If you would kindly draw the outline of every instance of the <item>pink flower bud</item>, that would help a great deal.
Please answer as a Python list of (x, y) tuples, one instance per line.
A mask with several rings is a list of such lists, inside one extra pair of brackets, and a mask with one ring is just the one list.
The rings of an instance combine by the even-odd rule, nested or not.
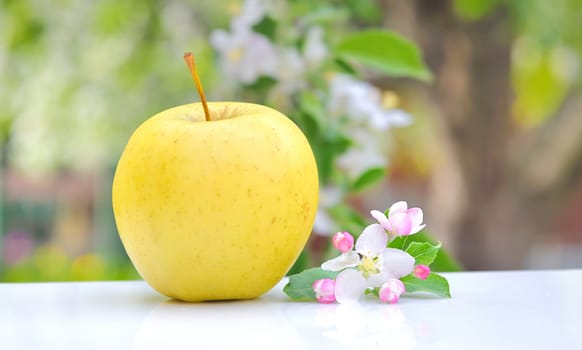
[(382, 302), (387, 302), (391, 304), (398, 302), (400, 295), (405, 291), (405, 287), (403, 283), (398, 279), (390, 279), (381, 286), (379, 292), (379, 297)]
[(424, 280), (428, 277), (431, 271), (429, 266), (423, 265), (416, 265), (413, 272), (414, 276), (417, 278)]
[(312, 284), (312, 288), (315, 292), (317, 301), (320, 303), (328, 304), (326, 303), (332, 303), (336, 301), (335, 296), (335, 280), (327, 278), (325, 279), (321, 279), (317, 280)]
[(338, 232), (333, 236), (332, 241), (332, 245), (338, 250), (342, 253), (346, 253), (352, 250), (354, 246), (354, 239), (352, 235), (350, 233), (346, 232)]

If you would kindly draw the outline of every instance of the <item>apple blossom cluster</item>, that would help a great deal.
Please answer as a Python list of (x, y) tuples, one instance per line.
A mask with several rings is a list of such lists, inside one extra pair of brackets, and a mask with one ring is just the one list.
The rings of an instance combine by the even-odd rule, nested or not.
[(400, 201), (390, 207), (388, 216), (374, 209), (371, 214), (378, 222), (365, 228), (355, 244), (353, 236), (347, 232), (338, 232), (332, 237), (333, 246), (343, 254), (322, 264), (322, 269), (329, 271), (341, 271), (335, 280), (327, 279), (314, 281), (313, 287), (318, 302), (325, 303), (336, 301), (340, 303), (350, 303), (358, 300), (368, 288), (378, 288), (378, 297), (382, 302), (395, 303), (399, 300), (400, 295), (405, 292), (405, 285), (398, 279), (418, 271), (422, 271), (417, 277), (426, 278), (430, 272), (429, 267), (421, 265), (415, 268), (415, 259), (408, 253), (399, 249), (387, 248), (388, 242), (391, 237), (404, 236), (410, 235), (418, 232), (426, 226), (422, 224), (424, 214), (420, 208), (408, 208), (406, 202)]
[[(445, 287), (443, 295), (448, 295), (448, 284), (444, 278), (431, 272), (429, 265), (436, 256), (440, 245), (433, 245), (427, 242), (422, 243), (414, 242), (405, 247), (408, 236), (416, 234), (426, 226), (423, 222), (423, 211), (419, 208), (409, 208), (406, 201), (395, 202), (386, 213), (375, 210), (371, 211), (371, 215), (377, 222), (366, 227), (357, 240), (348, 232), (337, 232), (332, 238), (332, 246), (342, 254), (323, 263), (320, 268), (303, 273), (305, 278), (316, 276), (310, 286), (314, 294), (314, 299), (321, 303), (353, 303), (359, 301), (365, 294), (376, 295), (382, 303), (396, 303), (402, 294), (407, 291), (406, 283), (416, 286), (413, 291), (438, 292), (438, 288)], [(290, 283), (285, 292), (293, 298), (292, 284), (296, 281), (292, 275)], [(398, 239), (398, 244), (390, 245)], [(436, 290), (432, 280), (438, 285)], [(429, 280), (429, 275), (434, 277)]]

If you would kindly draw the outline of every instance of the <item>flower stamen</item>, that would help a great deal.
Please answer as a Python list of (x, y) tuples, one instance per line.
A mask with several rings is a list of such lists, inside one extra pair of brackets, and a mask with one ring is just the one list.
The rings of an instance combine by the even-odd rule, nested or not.
[(377, 256), (363, 255), (357, 268), (364, 276), (366, 278), (373, 274), (381, 273), (381, 269), (380, 258)]

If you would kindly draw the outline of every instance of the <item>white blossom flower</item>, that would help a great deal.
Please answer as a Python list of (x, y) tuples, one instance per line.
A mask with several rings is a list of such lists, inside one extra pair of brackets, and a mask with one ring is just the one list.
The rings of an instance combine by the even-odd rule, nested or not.
[(305, 81), (304, 77), (305, 69), (305, 64), (298, 50), (294, 48), (280, 48), (277, 53), (277, 59), (278, 59), (275, 77), (278, 83), (276, 87), (280, 92), (288, 96), (288, 95), (298, 91), (305, 87)]
[(310, 67), (316, 67), (320, 65), (325, 59), (329, 52), (329, 51), (324, 41), (324, 33), (322, 28), (318, 26), (315, 26), (308, 29), (303, 49), (303, 56), (307, 65)]
[(386, 130), (393, 127), (402, 127), (409, 126), (412, 122), (412, 117), (407, 113), (400, 109), (395, 108), (386, 110), (378, 108), (370, 117), (369, 122), (370, 126), (374, 129), (381, 130)]
[(231, 20), (230, 31), (216, 30), (211, 33), (210, 40), (212, 45), (219, 54), (219, 63), (224, 74), (228, 77), (245, 84), (252, 84), (261, 76), (269, 76), (274, 77), (278, 72), (278, 58), (277, 50), (271, 41), (263, 35), (253, 31), (253, 26), (258, 23), (265, 15), (266, 11), (263, 2), (259, 0), (248, 0), (243, 3), (243, 7), (240, 14)]
[(278, 63), (277, 53), (275, 48), (271, 42), (264, 36), (255, 32), (250, 28), (241, 27), (236, 29), (233, 25), (232, 32), (228, 32), (224, 30), (217, 30), (211, 33), (210, 39), (212, 46), (216, 49), (219, 54), (219, 63), (223, 72), (227, 77), (245, 84), (252, 84), (261, 76), (268, 76), (275, 77), (277, 73)]
[(231, 27), (233, 31), (244, 30), (250, 29), (256, 24), (260, 22), (264, 17), (266, 13), (266, 8), (264, 2), (260, 0), (247, 0), (243, 2), (241, 12), (237, 16), (233, 17), (231, 23)]
[(387, 166), (388, 160), (386, 156), (381, 153), (382, 149), (377, 139), (367, 131), (363, 129), (355, 129), (348, 133), (352, 139), (353, 145), (347, 151), (336, 158), (336, 164), (339, 168), (344, 170), (350, 177), (355, 178), (370, 168)]
[(325, 270), (336, 271), (341, 271), (336, 278), (335, 291), (336, 300), (340, 303), (347, 303), (356, 302), (368, 287), (378, 288), (390, 280), (408, 275), (413, 271), (415, 260), (410, 254), (401, 250), (392, 248), (386, 248), (388, 241), (388, 237), (383, 227), (378, 224), (372, 224), (365, 229), (357, 241), (355, 247), (355, 251), (351, 251), (323, 263), (321, 267)]
[(380, 101), (380, 96), (379, 91), (369, 84), (365, 82), (356, 79), (344, 74), (337, 74), (332, 77), (329, 84), (330, 90), (330, 96), (328, 102), (327, 109), (333, 114), (337, 116), (346, 115), (356, 121), (362, 121), (374, 111), (374, 105)]
[(377, 210), (372, 210), (371, 214), (388, 233), (394, 236), (404, 236), (417, 233), (427, 225), (423, 224), (423, 211), (419, 208), (408, 208), (406, 201), (400, 201), (393, 204), (390, 208), (388, 217), (383, 213)]
[(382, 95), (380, 90), (367, 82), (356, 79), (344, 74), (337, 74), (330, 80), (330, 96), (327, 108), (331, 113), (337, 116), (347, 116), (352, 120), (364, 124), (373, 129), (381, 131), (385, 131), (392, 127), (397, 127), (409, 125), (413, 119), (405, 112), (398, 109), (387, 109), (382, 106)]

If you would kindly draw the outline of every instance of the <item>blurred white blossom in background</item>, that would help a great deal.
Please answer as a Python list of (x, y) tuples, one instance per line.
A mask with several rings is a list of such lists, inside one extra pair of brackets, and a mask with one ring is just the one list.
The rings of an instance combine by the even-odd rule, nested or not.
[(385, 139), (389, 137), (389, 128), (409, 126), (412, 122), (412, 117), (404, 111), (393, 108), (385, 108), (382, 103), (382, 93), (379, 89), (368, 83), (343, 74), (336, 74), (330, 81), (330, 95), (327, 105), (330, 117), (335, 118), (347, 117), (345, 132), (352, 139), (353, 145), (342, 155), (337, 160), (337, 165), (353, 178), (357, 177), (369, 168), (384, 167), (388, 165), (387, 149)]
[(318, 26), (308, 28), (303, 49), (305, 62), (308, 67), (316, 68), (320, 66), (322, 62), (326, 59), (329, 53), (329, 50), (326, 45), (324, 39), (324, 32), (322, 28)]
[(339, 187), (332, 185), (328, 185), (320, 188), (319, 201), (319, 205), (314, 224), (313, 231), (321, 235), (330, 236), (334, 234), (339, 228), (329, 214), (328, 210), (341, 203), (344, 198), (344, 193)]
[(382, 103), (382, 92), (377, 88), (365, 81), (359, 80), (344, 74), (337, 74), (330, 80), (330, 96), (327, 107), (331, 115), (336, 117), (341, 116), (348, 116), (353, 121), (374, 130), (385, 131), (392, 127), (402, 127), (410, 125), (413, 119), (406, 113), (400, 110), (391, 108), (385, 108)]
[(269, 40), (261, 34), (254, 33), (250, 28), (246, 28), (229, 32), (219, 30), (212, 33), (210, 41), (219, 54), (221, 71), (225, 73), (228, 77), (245, 84), (250, 84), (254, 82), (261, 76), (275, 76), (277, 69), (277, 55), (275, 49)]
[(351, 178), (355, 178), (370, 168), (384, 167), (388, 165), (388, 161), (387, 156), (380, 145), (379, 140), (364, 129), (354, 129), (349, 132), (353, 145), (343, 154), (338, 157), (336, 161), (337, 166), (347, 173)]

